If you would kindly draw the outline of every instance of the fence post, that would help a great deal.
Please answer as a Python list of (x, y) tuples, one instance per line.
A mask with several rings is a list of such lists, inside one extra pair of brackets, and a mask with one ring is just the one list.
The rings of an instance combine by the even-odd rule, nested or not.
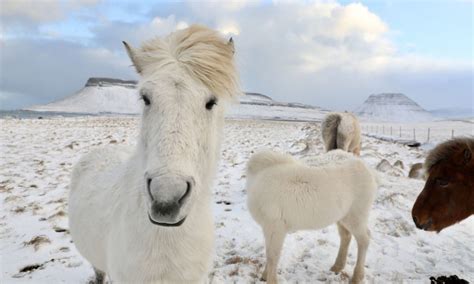
[(452, 129), (451, 138), (455, 137), (454, 136), (454, 129)]
[(399, 131), (400, 135), (400, 139), (402, 137), (402, 133), (401, 130), (402, 132), (401, 127), (400, 125), (400, 131), (399, 129), (400, 133)]
[(415, 127), (414, 129), (413, 127), (413, 140), (416, 141)]
[(378, 124), (376, 127), (376, 134), (378, 134)]
[(392, 126), (390, 126), (390, 136), (394, 136), (392, 134)]
[(385, 133), (384, 128), (385, 128), (383, 124), (383, 135), (385, 135)]
[(428, 132), (427, 141), (428, 143), (430, 139), (430, 128), (428, 128)]

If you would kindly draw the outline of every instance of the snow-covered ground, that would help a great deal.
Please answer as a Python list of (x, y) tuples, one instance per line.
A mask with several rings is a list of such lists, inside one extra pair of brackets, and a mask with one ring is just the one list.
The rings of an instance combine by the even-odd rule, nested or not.
[[(77, 252), (70, 238), (67, 225), (67, 202), (69, 178), (72, 166), (80, 156), (95, 147), (111, 144), (134, 144), (137, 133), (137, 117), (84, 117), (32, 119), (0, 119), (0, 256), (0, 282), (69, 283), (85, 283), (93, 273), (89, 264)], [(474, 217), (436, 234), (417, 230), (413, 224), (410, 213), (413, 202), (423, 186), (423, 181), (406, 178), (410, 165), (416, 162), (422, 162), (426, 154), (423, 149), (412, 149), (401, 145), (364, 137), (361, 156), (370, 166), (374, 167), (384, 158), (392, 165), (400, 159), (404, 167), (395, 166), (380, 174), (382, 181), (370, 219), (372, 238), (366, 264), (367, 283), (429, 283), (429, 276), (450, 275), (455, 274), (469, 281), (474, 281)], [(250, 216), (246, 206), (245, 179), (244, 168), (251, 154), (262, 147), (291, 153), (305, 159), (323, 152), (318, 123), (251, 120), (227, 120), (221, 160), (214, 188), (213, 204), (217, 236), (214, 262), (209, 278), (211, 283), (257, 283), (264, 265), (264, 242), (260, 229)], [(342, 274), (336, 275), (328, 270), (336, 257), (339, 241), (335, 225), (319, 231), (298, 232), (287, 236), (279, 266), (279, 279), (284, 283), (347, 282), (355, 263), (356, 252), (355, 241), (352, 242), (347, 266)]]
[(329, 113), (330, 111), (314, 107), (314, 108), (295, 107), (280, 103), (280, 105), (270, 105), (272, 106), (253, 104), (238, 104), (231, 107), (226, 117), (234, 119), (255, 119), (284, 120), (295, 121), (299, 120), (306, 121), (322, 121), (325, 115)]
[(415, 140), (421, 143), (431, 144), (429, 146), (434, 146), (435, 144), (454, 137), (465, 136), (474, 136), (474, 118), (467, 119), (438, 120), (440, 121), (432, 122), (392, 123), (386, 122), (362, 122), (361, 125), (363, 133), (384, 137), (398, 139), (408, 139)]

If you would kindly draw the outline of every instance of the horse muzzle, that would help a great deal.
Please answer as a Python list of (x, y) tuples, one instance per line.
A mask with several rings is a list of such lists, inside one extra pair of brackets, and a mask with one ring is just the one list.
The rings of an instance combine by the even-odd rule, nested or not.
[(416, 216), (413, 216), (413, 220), (417, 228), (422, 230), (429, 231), (433, 231), (433, 229), (431, 228), (433, 224), (433, 222), (432, 218), (430, 218), (424, 221), (420, 221)]
[(187, 215), (187, 211), (194, 184), (194, 179), (190, 178), (184, 178), (180, 176), (159, 176), (154, 178), (147, 178), (147, 189), (151, 202), (148, 214), (149, 219), (153, 224), (161, 226), (179, 226), (183, 224)]
[(153, 219), (150, 215), (149, 213), (148, 216), (151, 223), (159, 226), (170, 227), (177, 227), (183, 224), (186, 218), (187, 217), (182, 218), (181, 220), (175, 223), (168, 223), (158, 222)]

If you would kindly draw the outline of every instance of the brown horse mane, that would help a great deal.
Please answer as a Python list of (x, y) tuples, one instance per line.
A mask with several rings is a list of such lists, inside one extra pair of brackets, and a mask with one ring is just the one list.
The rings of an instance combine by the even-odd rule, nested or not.
[(472, 153), (474, 149), (474, 138), (468, 138), (462, 137), (464, 138), (456, 138), (437, 145), (434, 149), (430, 151), (425, 161), (424, 168), (429, 172), (432, 167), (436, 164), (443, 160), (448, 159), (453, 153), (453, 152), (461, 150), (467, 147), (470, 151)]

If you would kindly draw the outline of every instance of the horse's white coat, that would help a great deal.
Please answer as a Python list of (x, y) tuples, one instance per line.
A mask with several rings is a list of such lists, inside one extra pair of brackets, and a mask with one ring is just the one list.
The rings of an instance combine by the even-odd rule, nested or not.
[(277, 283), (276, 268), (285, 236), (291, 231), (319, 229), (337, 222), (341, 238), (341, 244), (336, 261), (331, 270), (339, 272), (344, 268), (351, 234), (355, 236), (358, 246), (358, 254), (357, 263), (354, 270), (353, 282), (360, 282), (364, 276), (365, 257), (369, 242), (369, 231), (367, 225), (370, 208), (375, 197), (377, 186), (377, 181), (371, 170), (365, 165), (363, 161), (351, 154), (340, 150), (335, 150), (322, 155), (319, 159), (315, 158), (309, 160), (311, 166), (296, 160), (289, 155), (268, 151), (263, 151), (252, 156), (247, 166), (247, 183), (248, 205), (251, 215), (262, 228), (265, 236), (267, 263), (263, 276), (270, 283)]
[[(198, 283), (206, 280), (213, 248), (214, 228), (210, 201), (211, 195), (210, 186), (213, 179), (220, 150), (221, 131), (223, 126), (225, 102), (239, 94), (233, 59), (233, 45), (229, 44), (215, 32), (199, 26), (192, 26), (187, 29), (176, 32), (163, 39), (156, 39), (146, 43), (139, 50), (126, 46), (132, 61), (142, 77), (139, 85), (140, 93), (148, 97), (151, 102), (149, 106), (144, 106), (140, 136), (136, 148), (113, 146), (96, 150), (82, 158), (73, 170), (69, 203), (69, 216), (71, 236), (78, 250), (96, 269), (106, 272), (112, 281), (120, 283)], [(192, 178), (193, 186), (187, 200), (179, 210), (178, 219), (187, 218), (179, 227), (165, 227), (152, 224), (149, 219), (151, 199), (146, 184), (147, 176), (157, 180), (164, 176), (173, 181), (183, 177)], [(170, 198), (174, 186), (162, 186), (163, 195), (158, 198)], [(211, 98), (217, 98), (217, 104), (210, 110), (205, 107)]]
[(345, 151), (351, 152), (358, 156), (360, 155), (361, 141), (361, 131), (359, 122), (357, 118), (354, 114), (345, 112), (339, 113), (329, 113), (324, 119), (321, 125), (321, 131), (326, 151), (329, 151), (335, 149), (341, 149)]

